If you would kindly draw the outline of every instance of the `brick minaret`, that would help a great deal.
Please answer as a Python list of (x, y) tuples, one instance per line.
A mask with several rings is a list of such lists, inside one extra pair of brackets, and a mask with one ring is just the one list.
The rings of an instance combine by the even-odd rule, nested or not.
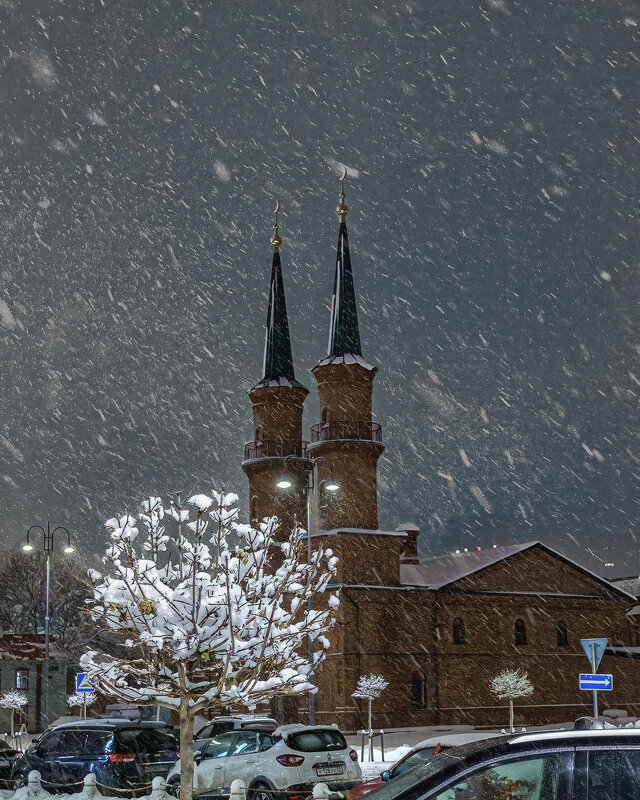
[[(309, 391), (295, 379), (279, 249), (281, 243), (276, 214), (276, 221), (272, 243), (274, 248), (272, 264), (262, 379), (248, 392), (253, 406), (255, 438), (246, 444), (242, 467), (249, 479), (250, 501), (250, 517), (252, 525), (268, 516), (277, 515), (280, 521), (279, 539), (287, 538), (296, 521), (304, 527), (307, 518), (305, 486), (307, 468), (306, 443), (302, 441), (302, 421), (304, 401)], [(292, 488), (286, 491), (277, 491), (276, 482), (285, 475), (293, 482)]]
[[(377, 369), (362, 357), (357, 308), (350, 257), (343, 186), (339, 211), (340, 219), (328, 354), (312, 371), (318, 384), (322, 421), (312, 427), (309, 453), (315, 465), (314, 530), (359, 529), (370, 532), (378, 529), (377, 493), (377, 462), (384, 449), (381, 443), (381, 426), (372, 421), (372, 387)], [(358, 537), (363, 541), (337, 542), (335, 536), (330, 545), (341, 551), (343, 580), (348, 575), (355, 580), (371, 574), (372, 563), (349, 566), (350, 554), (358, 552), (366, 537)], [(324, 489), (331, 479), (340, 482), (340, 490), (332, 494)]]

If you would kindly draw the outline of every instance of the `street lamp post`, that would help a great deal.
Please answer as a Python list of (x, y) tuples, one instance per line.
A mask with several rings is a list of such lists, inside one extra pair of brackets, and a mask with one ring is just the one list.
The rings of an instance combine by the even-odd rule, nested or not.
[(49, 723), (49, 672), (50, 650), (50, 596), (51, 574), (51, 555), (53, 551), (56, 532), (61, 531), (65, 533), (67, 542), (63, 552), (69, 554), (75, 551), (71, 544), (69, 531), (63, 525), (52, 529), (47, 521), (47, 530), (39, 525), (33, 525), (28, 529), (25, 543), (22, 549), (27, 552), (33, 551), (34, 547), (30, 540), (32, 531), (42, 533), (43, 547), (46, 558), (46, 584), (45, 607), (45, 650), (43, 674), (44, 688), (44, 718), (47, 726)]
[[(314, 479), (316, 462), (322, 459), (321, 457), (309, 462), (309, 466), (304, 469), (304, 483), (303, 488), (306, 498), (307, 563), (310, 568), (312, 556), (311, 533), (311, 498), (315, 485)], [(312, 638), (308, 636), (308, 663), (310, 667), (309, 682), (315, 686), (313, 647)], [(295, 483), (285, 472), (276, 482), (276, 487), (281, 490), (289, 490)], [(314, 692), (309, 692), (309, 725), (315, 725), (315, 696)], [(325, 490), (334, 493), (340, 490), (341, 486), (339, 482), (331, 478), (321, 483)], [(310, 616), (312, 609), (312, 599), (310, 595), (307, 599), (307, 611)], [(284, 460), (286, 465), (286, 461), (293, 456), (286, 456)]]

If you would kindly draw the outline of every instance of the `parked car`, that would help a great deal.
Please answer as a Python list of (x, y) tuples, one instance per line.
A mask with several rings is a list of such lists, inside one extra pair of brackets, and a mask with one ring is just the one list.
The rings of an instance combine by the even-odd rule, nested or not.
[(12, 772), (15, 759), (20, 755), (20, 751), (14, 749), (6, 742), (0, 739), (0, 788), (5, 789), (9, 789), (13, 788)]
[(243, 729), (266, 730), (274, 731), (278, 726), (277, 720), (264, 716), (239, 714), (231, 716), (220, 716), (213, 719), (200, 728), (194, 736), (194, 740), (208, 739), (224, 732)]
[[(285, 725), (274, 730), (248, 730), (228, 731), (211, 738), (202, 750), (199, 742), (194, 742), (194, 794), (228, 795), (233, 779), (242, 779), (250, 790), (253, 800), (273, 800), (275, 791), (279, 800), (302, 800), (312, 793), (314, 783), (325, 782), (332, 791), (346, 791), (361, 782), (361, 772), (356, 751), (349, 747), (341, 732), (334, 726)], [(180, 797), (180, 761), (170, 770), (167, 780), (168, 790), (176, 797)]]
[(558, 731), (502, 736), (449, 749), (376, 789), (369, 795), (368, 800), (506, 800), (633, 800), (640, 797), (640, 731), (632, 729)]
[(499, 734), (484, 732), (467, 732), (469, 733), (447, 734), (436, 737), (431, 737), (418, 743), (389, 769), (381, 772), (379, 776), (368, 780), (350, 790), (349, 795), (349, 800), (357, 800), (370, 792), (385, 782), (392, 780), (407, 771), (425, 762), (442, 751), (471, 742), (499, 736)]
[(16, 787), (26, 784), (29, 772), (35, 769), (41, 773), (43, 787), (51, 793), (81, 791), (84, 777), (90, 772), (95, 773), (100, 794), (133, 797), (150, 793), (150, 784), (155, 776), (165, 776), (178, 757), (179, 745), (169, 726), (162, 723), (135, 723), (125, 719), (94, 719), (63, 724), (47, 730), (14, 762), (12, 773)]

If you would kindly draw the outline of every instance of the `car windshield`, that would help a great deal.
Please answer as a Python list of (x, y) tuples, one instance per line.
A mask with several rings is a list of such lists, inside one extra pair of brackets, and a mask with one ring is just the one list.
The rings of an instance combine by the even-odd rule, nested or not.
[(460, 763), (461, 755), (451, 755), (460, 751), (468, 751), (470, 747), (466, 746), (461, 748), (452, 748), (415, 765), (393, 780), (385, 783), (375, 789), (367, 798), (373, 800), (393, 800), (397, 797), (402, 796), (403, 800), (412, 800), (420, 796), (422, 792), (422, 784), (440, 772), (445, 773), (454, 769)]
[(299, 731), (289, 734), (286, 738), (286, 744), (292, 749), (301, 752), (309, 752), (330, 751), (346, 749), (348, 745), (341, 733), (337, 730), (329, 729), (318, 729), (316, 730), (309, 730)]
[(404, 773), (418, 765), (423, 763), (433, 756), (435, 746), (422, 749), (410, 754), (395, 767), (391, 771), (391, 776), (394, 778)]

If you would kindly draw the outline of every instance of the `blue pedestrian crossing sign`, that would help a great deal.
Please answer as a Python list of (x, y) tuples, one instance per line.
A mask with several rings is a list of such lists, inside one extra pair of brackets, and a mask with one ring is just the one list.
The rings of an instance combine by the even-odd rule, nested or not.
[[(592, 664), (592, 669), (597, 670), (608, 643), (608, 638), (595, 638), (593, 639), (581, 639), (580, 642), (588, 658)], [(592, 658), (593, 654), (595, 654), (594, 664)]]
[(613, 690), (613, 676), (610, 674), (579, 674), (579, 685), (580, 689), (585, 690), (610, 691)]
[(88, 677), (87, 673), (76, 673), (76, 692), (84, 692), (91, 693), (95, 691), (94, 679)]

